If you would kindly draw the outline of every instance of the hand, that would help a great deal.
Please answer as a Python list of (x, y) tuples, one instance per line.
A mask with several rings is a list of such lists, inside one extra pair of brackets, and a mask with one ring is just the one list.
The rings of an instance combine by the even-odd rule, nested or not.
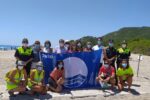
[(104, 82), (104, 79), (99, 80), (102, 82)]
[(42, 82), (38, 83), (38, 85), (42, 86), (42, 83), (40, 83)]
[(25, 63), (25, 67), (28, 63), (28, 62), (27, 60)]

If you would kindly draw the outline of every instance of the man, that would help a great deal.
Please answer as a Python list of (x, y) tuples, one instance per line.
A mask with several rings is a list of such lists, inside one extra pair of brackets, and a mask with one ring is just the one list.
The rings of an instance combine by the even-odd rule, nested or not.
[(33, 49), (29, 47), (28, 44), (28, 39), (26, 38), (25, 37), (22, 41), (22, 46), (18, 48), (17, 49), (15, 53), (15, 56), (17, 60), (18, 62), (18, 60), (23, 61), (25, 62), (25, 66), (24, 67), (26, 71), (28, 76), (30, 75), (31, 64), (34, 57), (34, 55), (32, 50)]
[(67, 51), (65, 47), (65, 41), (62, 39), (60, 39), (59, 42), (59, 46), (57, 47), (56, 48), (54, 52), (55, 53), (59, 54), (62, 53), (66, 53)]
[(104, 50), (104, 58), (105, 58), (110, 61), (112, 66), (115, 68), (115, 63), (117, 52), (118, 51), (114, 48), (114, 44), (113, 40), (110, 39), (108, 43), (108, 47)]
[(117, 70), (119, 67), (120, 63), (122, 59), (129, 59), (131, 55), (130, 50), (127, 46), (127, 42), (124, 40), (121, 44), (122, 47), (117, 50)]
[(97, 38), (97, 45), (96, 45), (92, 48), (94, 51), (102, 49), (101, 60), (100, 59), (100, 64), (99, 69), (102, 65), (103, 61), (104, 54), (103, 56), (104, 51), (102, 50), (104, 50), (103, 41), (101, 37)]

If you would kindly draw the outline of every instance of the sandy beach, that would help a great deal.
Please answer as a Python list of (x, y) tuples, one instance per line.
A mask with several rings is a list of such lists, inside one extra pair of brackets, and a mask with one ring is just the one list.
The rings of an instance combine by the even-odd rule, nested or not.
[[(137, 72), (138, 59), (137, 61), (138, 55), (136, 54), (132, 54), (130, 63), (134, 70), (134, 77), (133, 84), (132, 89), (133, 87), (133, 93), (127, 93), (125, 92), (112, 95), (107, 95), (107, 93), (106, 92), (102, 92), (102, 90), (82, 90), (71, 91), (71, 93), (65, 94), (66, 93), (62, 94), (64, 95), (50, 92), (48, 92), (49, 95), (53, 95), (52, 96), (48, 96), (44, 98), (43, 96), (40, 98), (41, 97), (35, 98), (37, 97), (31, 98), (27, 96), (24, 96), (26, 99), (22, 99), (24, 100), (28, 99), (26, 98), (33, 100), (33, 99), (45, 99), (62, 100), (68, 100), (72, 99), (79, 100), (92, 100), (90, 99), (97, 100), (135, 100), (133, 99), (140, 100), (150, 100), (150, 63), (150, 57), (148, 56), (143, 56), (143, 59), (140, 64), (139, 76), (138, 78), (136, 74)], [(16, 51), (0, 51), (0, 68), (1, 66), (0, 75), (0, 92), (2, 92), (2, 94), (0, 96), (0, 100), (10, 99), (6, 91), (4, 77), (6, 73), (7, 72), (11, 69), (15, 67), (15, 63), (14, 52)], [(22, 98), (22, 96), (21, 96), (17, 96), (14, 100), (18, 100)], [(95, 95), (92, 95), (92, 91), (95, 91)], [(86, 94), (87, 91), (91, 92), (90, 95), (88, 93)], [(85, 93), (82, 92), (85, 91)]]

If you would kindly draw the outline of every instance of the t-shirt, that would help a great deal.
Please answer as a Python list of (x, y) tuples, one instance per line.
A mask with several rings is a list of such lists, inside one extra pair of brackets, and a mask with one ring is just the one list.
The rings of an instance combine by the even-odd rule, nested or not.
[(46, 53), (53, 53), (53, 49), (52, 48), (48, 48), (47, 50), (47, 48), (43, 48), (43, 52)]
[(109, 77), (113, 75), (114, 73), (115, 75), (115, 71), (114, 67), (110, 66), (112, 67), (107, 68), (104, 66), (102, 66), (99, 71), (99, 74), (100, 76), (103, 72), (104, 77), (108, 76)]
[(64, 48), (56, 47), (55, 51), (53, 52), (56, 53), (66, 53), (67, 51), (65, 47)]
[(102, 49), (101, 57), (100, 62), (101, 63), (103, 63), (103, 56), (104, 58), (103, 52), (104, 46), (100, 46), (96, 45), (95, 46), (94, 45), (92, 49), (94, 50), (94, 51)]
[(39, 62), (40, 60), (40, 53), (41, 49), (37, 50), (34, 46), (33, 48), (33, 53), (34, 55), (33, 62)]
[[(129, 75), (133, 75), (133, 70), (130, 66), (126, 69), (120, 68), (119, 67), (116, 73), (117, 76), (122, 76)], [(127, 78), (124, 77), (123, 79), (125, 80)]]
[(51, 77), (56, 81), (61, 77), (63, 76), (64, 69), (59, 70), (58, 68), (54, 68), (54, 70), (50, 73), (50, 77)]
[(117, 50), (114, 48), (109, 48), (109, 46), (106, 50), (106, 54), (108, 58), (109, 59), (110, 59), (115, 56), (117, 55)]

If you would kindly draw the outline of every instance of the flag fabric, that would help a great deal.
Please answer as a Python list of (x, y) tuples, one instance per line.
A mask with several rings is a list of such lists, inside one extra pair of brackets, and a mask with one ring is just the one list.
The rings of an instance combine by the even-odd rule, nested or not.
[(55, 67), (56, 62), (59, 60), (63, 60), (64, 64), (65, 74), (65, 79), (64, 88), (69, 89), (87, 88), (93, 88), (101, 85), (96, 81), (96, 76), (98, 75), (100, 63), (102, 51), (100, 48), (100, 50), (89, 52), (80, 52), (72, 53), (58, 54), (52, 53), (50, 54), (41, 52), (40, 56), (44, 66), (45, 74), (45, 82), (48, 83), (49, 74), (50, 74)]

